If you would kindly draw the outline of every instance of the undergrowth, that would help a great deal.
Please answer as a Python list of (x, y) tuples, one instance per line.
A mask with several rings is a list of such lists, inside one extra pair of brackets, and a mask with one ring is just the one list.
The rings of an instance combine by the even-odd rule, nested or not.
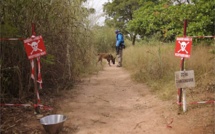
[[(148, 43), (147, 42), (139, 44), (125, 49), (124, 53), (124, 57), (123, 66), (127, 69), (132, 73), (132, 78), (136, 81), (146, 83), (150, 87), (152, 91), (157, 93), (162, 99), (166, 100), (170, 99), (175, 96), (177, 90), (175, 84), (175, 75), (174, 77), (176, 71), (180, 71), (180, 62), (181, 58), (174, 56), (175, 47), (175, 43), (168, 43), (152, 42)], [(215, 46), (209, 46), (200, 45), (192, 47), (191, 56), (189, 59), (185, 58), (185, 70), (194, 70), (196, 84), (195, 88), (191, 89), (200, 92), (204, 92), (210, 89), (215, 90), (215, 55), (212, 50), (215, 50)]]

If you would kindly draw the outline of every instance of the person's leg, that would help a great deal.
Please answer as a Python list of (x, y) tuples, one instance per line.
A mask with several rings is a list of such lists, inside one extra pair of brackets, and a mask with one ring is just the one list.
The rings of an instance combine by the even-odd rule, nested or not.
[(124, 50), (120, 49), (119, 51), (118, 58), (118, 63), (117, 67), (121, 67), (122, 65), (122, 51)]

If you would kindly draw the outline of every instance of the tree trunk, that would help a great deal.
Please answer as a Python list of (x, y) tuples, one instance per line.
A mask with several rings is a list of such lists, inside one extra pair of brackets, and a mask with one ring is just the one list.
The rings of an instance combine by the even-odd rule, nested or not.
[(136, 37), (136, 33), (134, 36), (133, 34), (132, 41), (132, 45), (135, 45)]

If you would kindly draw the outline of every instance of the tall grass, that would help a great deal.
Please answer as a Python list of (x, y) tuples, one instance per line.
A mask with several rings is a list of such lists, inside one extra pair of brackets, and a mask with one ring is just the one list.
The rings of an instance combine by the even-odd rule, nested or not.
[[(175, 86), (175, 75), (174, 77), (175, 72), (180, 70), (180, 57), (174, 57), (175, 43), (166, 43), (168, 44), (157, 42), (153, 43), (147, 43), (141, 44), (127, 48), (124, 52), (124, 57), (123, 66), (127, 69), (131, 71), (133, 79), (139, 82), (143, 82), (150, 86), (152, 90), (160, 95), (164, 99), (169, 99), (175, 96), (177, 90)], [(185, 70), (194, 70), (196, 82), (196, 87), (202, 90), (206, 90), (207, 86), (211, 84), (215, 89), (215, 54), (208, 52), (212, 47), (206, 46), (208, 47), (200, 46), (194, 46), (192, 50), (191, 56), (189, 59), (185, 59)]]

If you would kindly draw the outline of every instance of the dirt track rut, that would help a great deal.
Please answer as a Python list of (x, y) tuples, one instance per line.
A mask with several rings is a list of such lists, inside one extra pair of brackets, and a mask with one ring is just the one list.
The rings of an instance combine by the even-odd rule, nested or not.
[[(130, 77), (130, 75), (125, 69), (114, 66), (106, 66), (103, 71), (101, 71), (96, 75), (91, 76), (93, 77), (86, 78), (80, 83), (72, 90), (67, 92), (59, 103), (59, 108), (57, 112), (64, 114), (69, 118), (64, 124), (65, 128), (69, 127), (72, 134), (190, 134), (194, 133), (197, 134), (199, 130), (195, 130), (189, 126), (183, 125), (185, 120), (180, 117), (174, 109), (172, 102), (166, 102), (162, 101), (150, 92), (147, 86), (143, 84), (133, 82)], [(168, 128), (169, 122), (170, 124)]]

